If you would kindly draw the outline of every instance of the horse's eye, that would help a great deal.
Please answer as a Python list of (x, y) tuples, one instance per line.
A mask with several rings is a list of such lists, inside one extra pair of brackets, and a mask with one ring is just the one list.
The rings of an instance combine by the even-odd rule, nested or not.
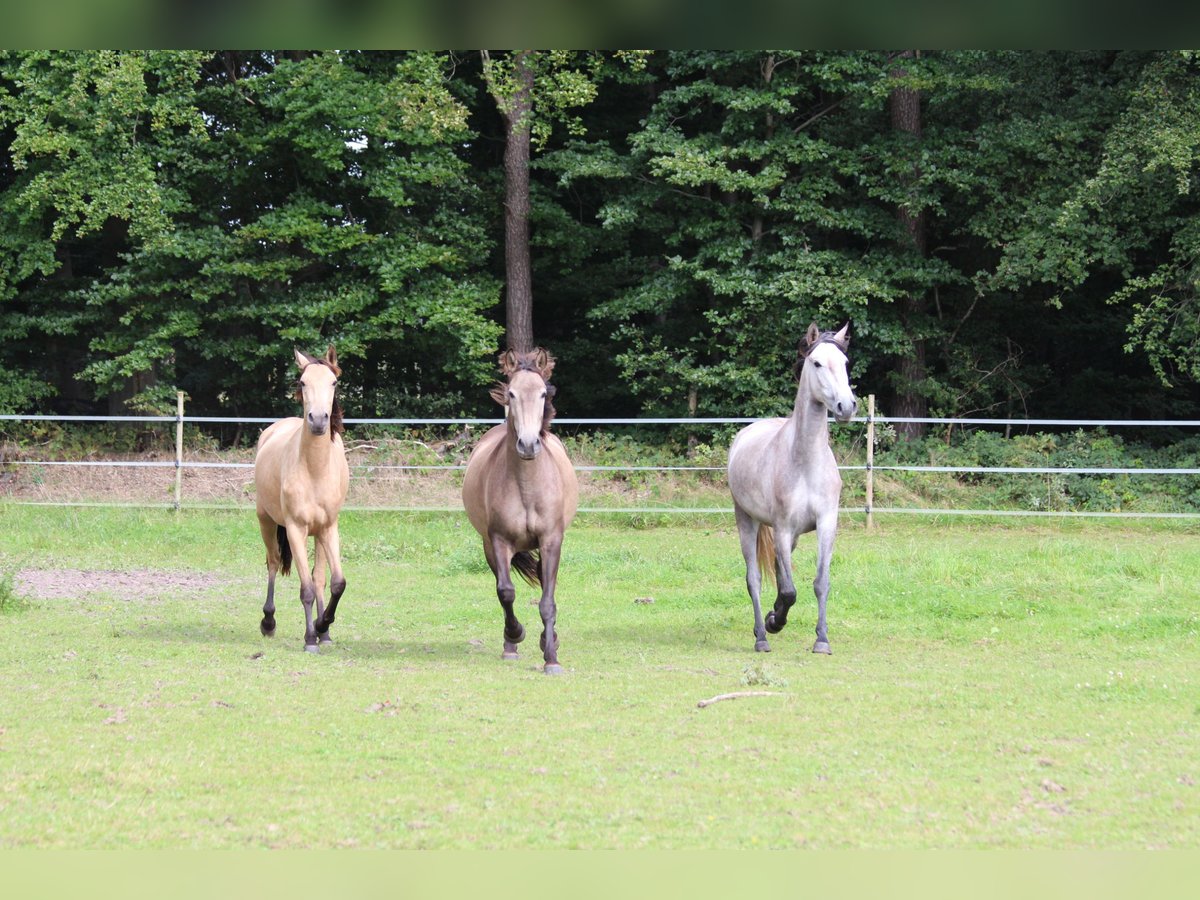
[(544, 390), (541, 394), (541, 399), (545, 399), (546, 397), (546, 393)]
[(813, 362), (815, 367), (820, 368), (822, 364), (818, 361), (814, 360)]
[(515, 399), (515, 394), (511, 389), (508, 393), (508, 397), (511, 399)]

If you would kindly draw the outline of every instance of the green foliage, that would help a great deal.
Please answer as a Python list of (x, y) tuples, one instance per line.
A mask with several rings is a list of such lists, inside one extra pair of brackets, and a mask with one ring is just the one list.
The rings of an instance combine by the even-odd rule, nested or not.
[[(348, 376), (347, 407), (368, 416), (381, 413), (365, 399), (395, 380), (431, 393), (443, 384), (486, 383), (499, 329), (485, 317), (497, 298), (497, 282), (481, 269), (489, 248), (472, 186), (455, 147), (470, 138), (466, 109), (448, 90), (444, 59), (429, 53), (379, 59), (363, 53), (229, 54), (11, 54), (4, 59), (15, 88), (4, 114), (16, 133), (11, 152), (18, 172), (39, 160), (43, 169), (9, 188), (6, 209), (34, 211), (20, 221), (38, 235), (40, 273), (60, 280), (53, 316), (25, 315), (24, 335), (48, 331), (85, 340), (75, 350), (80, 375), (105, 394), (139, 378), (138, 408), (160, 411), (181, 387), (207, 412), (283, 410), (292, 347), (336, 342)], [(87, 239), (122, 218), (130, 222), (102, 269), (84, 274), (74, 260), (95, 252)], [(104, 182), (107, 170), (123, 174), (98, 197), (85, 185)], [(10, 287), (39, 269), (32, 260), (11, 274)], [(130, 122), (113, 135), (85, 124), (91, 122)], [(66, 258), (75, 277), (62, 278)], [(56, 216), (44, 230), (45, 208)]]
[[(955, 432), (948, 436), (932, 436), (916, 444), (894, 444), (876, 455), (877, 466), (914, 465), (1005, 468), (1190, 469), (1200, 465), (1200, 440), (1193, 437), (1159, 447), (1134, 442), (1099, 429), (1092, 431), (1079, 430), (1063, 434), (1023, 433), (1008, 438), (994, 431)], [(936, 502), (947, 481), (961, 486), (951, 500), (965, 508), (982, 508), (1101, 512), (1200, 512), (1200, 490), (1190, 476), (1126, 474), (1077, 474), (1050, 472), (1046, 473), (955, 473), (942, 479), (925, 473), (893, 474), (913, 490)]]
[[(1192, 51), (1063, 52), (941, 51), (898, 58), (880, 51), (531, 51), (520, 57), (532, 80), (532, 235), (535, 336), (559, 356), (560, 409), (577, 414), (778, 414), (791, 407), (794, 349), (808, 322), (851, 323), (853, 378), (886, 409), (918, 396), (934, 414), (1196, 416), (1200, 410), (1197, 165), (1200, 153), (1200, 58)], [(500, 339), (503, 215), (501, 110), (524, 82), (514, 53), (195, 51), (8, 51), (0, 55), (0, 411), (30, 411), (169, 410), (176, 390), (186, 390), (193, 413), (257, 415), (290, 411), (291, 347), (336, 343), (344, 361), (346, 410), (363, 417), (491, 412), (485, 390)], [(920, 134), (896, 127), (889, 104), (901, 89), (920, 93)], [(914, 246), (904, 222), (922, 222), (924, 246)], [(924, 374), (904, 366), (923, 348)]]
[(619, 51), (611, 55), (595, 51), (550, 50), (546, 51), (520, 51), (494, 56), (488, 51), (483, 51), (483, 78), (503, 114), (507, 116), (514, 112), (514, 100), (526, 87), (526, 79), (530, 86), (528, 121), (523, 123), (529, 130), (533, 147), (543, 149), (549, 141), (555, 124), (559, 124), (573, 137), (583, 136), (588, 129), (578, 112), (595, 101), (602, 81), (607, 77), (622, 77), (623, 68), (632, 74), (642, 72), (646, 66), (649, 51)]
[(0, 616), (28, 610), (31, 605), (30, 601), (17, 590), (15, 574), (5, 568), (0, 568)]

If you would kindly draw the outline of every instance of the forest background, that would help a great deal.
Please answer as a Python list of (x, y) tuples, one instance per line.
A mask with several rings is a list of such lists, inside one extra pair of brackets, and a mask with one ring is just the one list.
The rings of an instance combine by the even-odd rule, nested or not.
[[(353, 417), (495, 415), (486, 391), (503, 345), (534, 341), (558, 356), (559, 407), (576, 416), (759, 416), (790, 409), (796, 344), (809, 322), (851, 325), (853, 380), (890, 415), (1189, 419), (1200, 415), (1200, 203), (1200, 59), (1195, 52), (796, 52), (9, 51), (0, 56), (0, 413), (171, 413), (177, 389), (187, 393), (189, 415), (259, 416), (291, 413), (292, 346), (316, 351), (333, 342), (346, 370), (344, 405)], [(900, 440), (921, 438), (922, 426), (897, 426)]]

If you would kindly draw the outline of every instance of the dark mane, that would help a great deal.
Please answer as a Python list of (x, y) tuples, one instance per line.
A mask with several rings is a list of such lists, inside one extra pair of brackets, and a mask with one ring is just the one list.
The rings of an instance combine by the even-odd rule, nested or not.
[(332, 406), (330, 420), (330, 432), (332, 441), (334, 435), (344, 435), (343, 411), (340, 404), (335, 394)]
[(549, 432), (552, 421), (556, 414), (556, 410), (553, 403), (553, 398), (556, 392), (556, 386), (547, 383), (547, 394), (544, 406), (544, 413), (540, 432), (543, 437)]
[(555, 366), (555, 359), (542, 348), (527, 352), (509, 351), (501, 354), (501, 369), (506, 378), (505, 382), (499, 382), (492, 388), (491, 395), (500, 405), (506, 405), (507, 385), (513, 374), (519, 371), (528, 371), (539, 375), (546, 384), (546, 398), (544, 404), (540, 435), (545, 436), (549, 431), (556, 412), (553, 401), (557, 388), (548, 380)]

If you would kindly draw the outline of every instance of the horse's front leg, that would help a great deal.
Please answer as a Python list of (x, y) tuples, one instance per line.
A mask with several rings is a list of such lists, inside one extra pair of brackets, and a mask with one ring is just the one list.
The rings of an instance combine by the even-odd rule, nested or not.
[(755, 650), (759, 652), (770, 652), (760, 603), (761, 581), (762, 577), (757, 558), (757, 538), (760, 525), (735, 503), (735, 515), (741, 547), (746, 566), (746, 583), (748, 592), (752, 602), (754, 621)]
[(308, 564), (307, 547), (307, 530), (302, 526), (295, 524), (288, 524), (286, 528), (288, 541), (292, 551), (293, 561), (301, 582), (300, 598), (304, 609), (306, 626), (305, 631), (305, 650), (309, 652), (318, 652), (318, 640), (313, 621), (313, 607), (316, 596), (316, 591)]
[(321, 643), (332, 643), (327, 631), (335, 620), (337, 607), (346, 587), (346, 583), (340, 561), (340, 537), (336, 521), (320, 538), (324, 553), (330, 569), (330, 599), (328, 607), (318, 617), (316, 628)]
[(314, 626), (318, 633), (318, 643), (328, 643), (327, 635), (321, 635), (321, 624), (325, 617), (324, 594), (327, 567), (326, 560), (326, 554), (321, 535), (317, 533), (314, 537), (314, 562), (312, 572), (312, 577), (315, 593), (314, 603), (315, 609)]
[(525, 639), (525, 629), (515, 616), (514, 607), (516, 591), (511, 576), (511, 563), (514, 551), (511, 545), (501, 537), (492, 535), (485, 544), (485, 554), (496, 578), (497, 596), (502, 608), (505, 622), (503, 632), (504, 640), (502, 658), (508, 660), (518, 659), (517, 645)]
[(791, 557), (795, 542), (795, 534), (778, 528), (775, 534), (775, 558), (774, 562), (777, 587), (777, 597), (772, 610), (767, 616), (765, 624), (768, 633), (779, 633), (786, 626), (789, 611), (796, 601), (797, 592), (793, 579)]
[(540, 545), (542, 593), (539, 602), (539, 610), (543, 623), (543, 630), (540, 641), (544, 659), (544, 672), (548, 675), (563, 674), (563, 669), (557, 659), (558, 640), (556, 630), (556, 610), (555, 593), (558, 569), (561, 556), (562, 535), (555, 535), (544, 540)]
[(818, 618), (816, 628), (816, 640), (811, 651), (815, 653), (831, 654), (831, 649), (827, 639), (826, 607), (830, 584), (830, 567), (837, 525), (837, 512), (832, 515), (826, 516), (819, 520), (816, 527), (817, 537), (817, 570), (813, 585), (818, 607)]

